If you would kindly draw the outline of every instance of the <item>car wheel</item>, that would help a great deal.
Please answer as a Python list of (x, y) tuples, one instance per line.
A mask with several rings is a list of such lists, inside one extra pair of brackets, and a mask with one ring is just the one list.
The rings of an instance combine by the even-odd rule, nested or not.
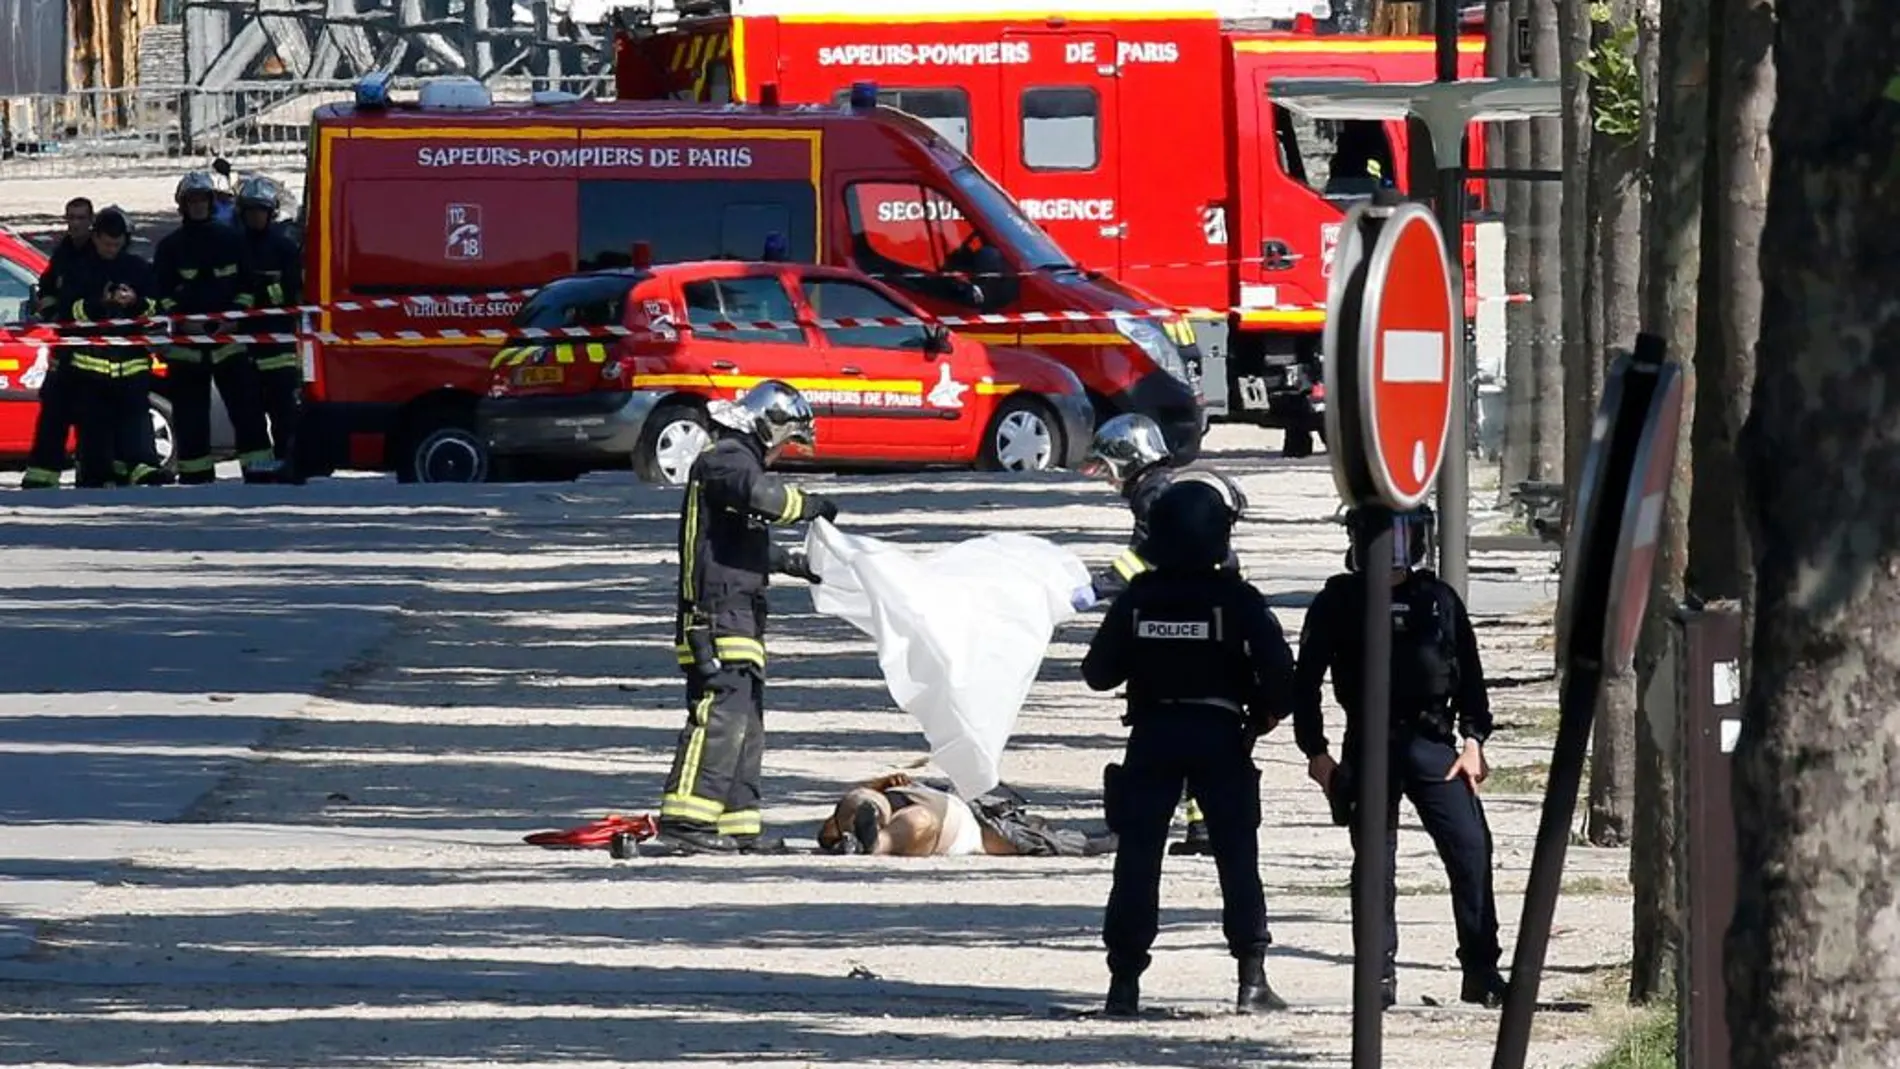
[(397, 471), (399, 482), (444, 483), (480, 483), (488, 480), (491, 468), (490, 456), (487, 446), (466, 418), (455, 414), (446, 414), (424, 424), (413, 436)]
[(658, 407), (649, 418), (633, 459), (634, 470), (639, 477), (647, 482), (680, 485), (687, 483), (693, 463), (712, 441), (707, 415), (696, 405), (684, 402), (671, 402)]
[(1047, 406), (1033, 398), (1011, 397), (1000, 407), (986, 431), (978, 456), (978, 467), (991, 471), (1045, 471), (1054, 468), (1062, 450), (1061, 434)]
[(162, 470), (175, 474), (177, 462), (176, 451), (176, 433), (172, 407), (169, 401), (156, 394), (148, 394), (148, 411), (152, 429), (154, 449), (159, 459), (159, 465)]

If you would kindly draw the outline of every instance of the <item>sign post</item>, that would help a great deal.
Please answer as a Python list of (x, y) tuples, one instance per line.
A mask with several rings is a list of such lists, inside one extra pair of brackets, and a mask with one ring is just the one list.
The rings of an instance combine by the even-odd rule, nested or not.
[(1605, 671), (1629, 664), (1649, 592), (1660, 527), (1676, 457), (1683, 398), (1681, 369), (1664, 361), (1664, 343), (1654, 335), (1638, 335), (1634, 351), (1611, 366), (1583, 470), (1576, 511), (1566, 544), (1559, 610), (1568, 625), (1559, 658), (1564, 667), (1559, 726), (1501, 1021), (1492, 1069), (1523, 1069), (1563, 866), (1595, 712)]
[(1386, 580), (1394, 558), (1392, 512), (1414, 509), (1429, 494), (1443, 462), (1458, 378), (1457, 350), (1462, 332), (1443, 236), (1432, 214), (1419, 205), (1378, 203), (1355, 207), (1343, 223), (1332, 280), (1324, 339), (1325, 377), (1334, 392), (1325, 414), (1336, 486), (1353, 513), (1353, 549), (1366, 594), (1361, 720), (1352, 750), (1343, 755), (1358, 789), (1353, 823), (1354, 1069), (1371, 1069), (1382, 1064), (1384, 900), (1388, 861), (1384, 847), (1389, 799), (1391, 584)]

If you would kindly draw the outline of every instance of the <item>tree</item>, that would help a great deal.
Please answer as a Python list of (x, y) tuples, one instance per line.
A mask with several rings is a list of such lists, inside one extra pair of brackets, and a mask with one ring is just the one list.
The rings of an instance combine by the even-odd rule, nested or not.
[[(1647, 157), (1641, 23), (1645, 6), (1638, 0), (1566, 0), (1564, 37), (1574, 51), (1580, 33), (1587, 33), (1587, 52), (1574, 64), (1587, 79), (1589, 145), (1585, 207), (1566, 217), (1579, 223), (1584, 241), (1580, 300), (1567, 302), (1566, 310), (1582, 316), (1578, 339), (1567, 329), (1564, 357), (1567, 483), (1575, 485), (1603, 388), (1608, 351), (1629, 348), (1640, 326), (1644, 177)], [(1605, 679), (1603, 704), (1594, 723), (1585, 835), (1596, 846), (1621, 846), (1629, 841), (1635, 805), (1636, 693), (1634, 674), (1620, 669)]]
[[(1561, 347), (1565, 264), (1561, 235), (1562, 209), (1567, 186), (1539, 180), (1528, 185), (1528, 209), (1523, 230), (1512, 230), (1511, 237), (1528, 234), (1531, 247), (1527, 291), (1531, 294), (1530, 347), (1533, 375), (1531, 438), (1533, 443), (1529, 478), (1542, 481), (1563, 480), (1564, 388)], [(1551, 80), (1560, 77), (1561, 56), (1556, 0), (1525, 0), (1522, 10), (1530, 23), (1532, 76)], [(1531, 120), (1527, 140), (1529, 166), (1537, 171), (1565, 170), (1567, 141), (1562, 121)]]
[(1674, 615), (1683, 598), (1694, 461), (1692, 437), (1695, 423), (1698, 297), (1703, 271), (1702, 235), (1710, 112), (1709, 58), (1710, 0), (1665, 0), (1660, 12), (1659, 57), (1649, 97), (1655, 101), (1643, 313), (1644, 330), (1664, 338), (1669, 358), (1688, 376), (1676, 464), (1659, 535), (1654, 579), (1636, 654), (1639, 702), (1636, 744), (1635, 823), (1632, 829), (1633, 944), (1630, 998), (1638, 1003), (1676, 994), (1682, 931), (1677, 881), (1679, 715), (1672, 688), (1658, 688), (1658, 675), (1677, 636)]
[[(1775, 35), (1771, 173), (1761, 259), (1763, 302), (1753, 401), (1743, 432), (1742, 459), (1757, 571), (1752, 666), (1734, 765), (1740, 878), (1738, 907), (1727, 937), (1728, 1018), (1737, 1068), (1800, 1069), (1900, 1065), (1900, 821), (1894, 817), (1900, 784), (1900, 514), (1890, 488), (1900, 484), (1900, 321), (1900, 195), (1900, 27), (1889, 0), (1840, 0), (1793, 32)], [(1732, 51), (1733, 32), (1724, 39), (1724, 67), (1747, 61)]]

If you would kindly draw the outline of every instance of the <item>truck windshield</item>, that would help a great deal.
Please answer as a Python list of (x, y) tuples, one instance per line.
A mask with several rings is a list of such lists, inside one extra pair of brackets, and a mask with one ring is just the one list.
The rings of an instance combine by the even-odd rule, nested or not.
[(978, 169), (967, 164), (951, 170), (951, 180), (968, 200), (970, 208), (999, 228), (996, 239), (1014, 247), (1023, 262), (1038, 270), (1058, 270), (1074, 268), (1073, 261), (1053, 240), (1022, 212), (1018, 204)]

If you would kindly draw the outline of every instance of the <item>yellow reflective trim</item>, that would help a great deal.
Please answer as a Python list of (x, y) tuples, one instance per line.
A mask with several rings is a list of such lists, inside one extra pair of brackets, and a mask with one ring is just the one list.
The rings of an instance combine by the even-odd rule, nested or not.
[(256, 363), (259, 370), (270, 371), (280, 370), (297, 367), (299, 362), (295, 353), (288, 353), (263, 357), (258, 359)]
[(212, 277), (217, 278), (224, 278), (235, 276), (238, 272), (239, 268), (237, 264), (233, 263), (216, 267), (212, 271)]
[(215, 471), (215, 463), (209, 456), (204, 458), (184, 459), (179, 460), (177, 468), (180, 473), (190, 473)]
[(706, 823), (716, 823), (723, 814), (723, 805), (694, 797), (675, 793), (663, 796), (660, 812), (662, 819), (674, 818)]
[(607, 355), (607, 346), (602, 343), (595, 342), (586, 344), (584, 348), (585, 355), (590, 363), (600, 364), (605, 362)]
[(1113, 571), (1125, 581), (1130, 580), (1135, 576), (1149, 570), (1149, 565), (1145, 560), (1131, 550), (1124, 550), (1113, 559), (1112, 564)]
[(1325, 310), (1320, 308), (1307, 309), (1242, 309), (1238, 316), (1242, 327), (1299, 326), (1304, 327), (1323, 327), (1325, 320)]
[(723, 662), (751, 664), (763, 667), (766, 662), (766, 649), (763, 643), (756, 640), (739, 636), (717, 636), (714, 641), (715, 655)]
[(248, 309), (254, 307), (256, 302), (254, 295), (250, 294), (240, 294), (235, 299), (235, 303), (241, 308)]
[(1197, 800), (1191, 796), (1186, 799), (1185, 810), (1185, 818), (1188, 823), (1204, 823), (1204, 816)]
[(74, 302), (72, 306), (72, 318), (77, 322), (89, 322), (90, 320), (86, 314), (84, 309), (85, 301), (82, 299)]
[(737, 811), (727, 810), (718, 818), (717, 827), (720, 834), (739, 836), (760, 835), (763, 831), (762, 813), (756, 809)]
[(215, 347), (211, 352), (212, 362), (221, 363), (225, 360), (245, 352), (245, 346), (236, 342)]
[(195, 280), (200, 272), (195, 268), (179, 268), (179, 274), (182, 279), (189, 280)]
[(794, 522), (803, 511), (804, 503), (804, 495), (799, 489), (792, 487), (785, 487), (785, 503), (776, 521), (780, 524), (788, 524)]
[(683, 600), (689, 605), (697, 602), (697, 595), (695, 587), (697, 541), (699, 532), (702, 486), (696, 475), (691, 480), (688, 488), (684, 528), (682, 540), (680, 588)]
[(202, 362), (202, 353), (196, 349), (180, 346), (174, 346), (166, 351), (166, 358), (174, 362), (183, 363), (197, 364)]
[[(1278, 53), (1382, 54), (1433, 53), (1436, 47), (1435, 40), (1429, 37), (1374, 38), (1339, 35), (1323, 37), (1281, 37), (1235, 40), (1232, 45), (1236, 53), (1274, 54)], [(1482, 54), (1486, 45), (1482, 38), (1460, 37), (1457, 50), (1461, 54)]]
[(554, 352), (556, 362), (560, 364), (573, 364), (575, 360), (575, 349), (571, 343), (564, 343), (555, 347)]
[[(693, 707), (690, 716), (694, 730), (689, 738), (682, 765), (680, 782), (676, 792), (677, 796), (690, 798), (696, 782), (702, 758), (706, 733), (715, 696), (711, 691), (707, 691)], [(719, 805), (713, 815), (723, 810), (723, 805)]]
[(268, 285), (266, 292), (268, 298), (272, 304), (282, 304), (284, 301), (284, 291), (282, 286), (277, 283), (272, 283)]

